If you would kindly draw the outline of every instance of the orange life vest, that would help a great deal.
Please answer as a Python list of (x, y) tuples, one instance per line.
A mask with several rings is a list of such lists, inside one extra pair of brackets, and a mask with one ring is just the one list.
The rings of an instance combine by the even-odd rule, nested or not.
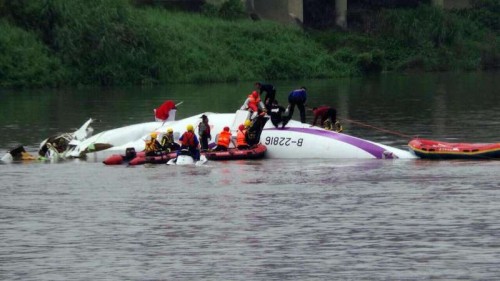
[(237, 135), (237, 137), (236, 142), (237, 146), (246, 146), (248, 145), (246, 141), (245, 130), (244, 131), (238, 130)]
[(231, 139), (232, 135), (231, 132), (223, 131), (219, 134), (217, 145), (220, 146), (229, 147), (229, 146)]
[(248, 97), (248, 108), (249, 108), (253, 111), (257, 111), (258, 109), (259, 104), (261, 101), (260, 96), (258, 96), (255, 98), (253, 94), (250, 94)]
[(182, 137), (182, 145), (186, 147), (195, 147), (194, 134), (193, 132), (188, 131), (184, 133)]

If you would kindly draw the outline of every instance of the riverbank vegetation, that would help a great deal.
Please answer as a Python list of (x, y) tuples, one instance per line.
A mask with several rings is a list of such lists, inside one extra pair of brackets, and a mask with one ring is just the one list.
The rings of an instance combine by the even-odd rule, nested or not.
[(223, 8), (207, 7), (201, 14), (166, 10), (160, 7), (138, 7), (125, 0), (96, 0), (80, 1), (50, 0), (36, 1), (32, 0), (14, 1), (0, 0), (0, 87), (47, 87), (85, 85), (161, 84), (166, 83), (293, 79), (356, 76), (374, 72), (415, 70), (432, 71), (492, 69), (500, 67), (500, 4), (492, 0), (479, 0), (474, 10), (446, 11), (425, 5), (412, 9), (391, 9), (378, 11), (361, 27), (350, 31), (339, 30), (317, 31), (260, 20), (253, 21), (242, 16), (237, 7), (229, 6)]

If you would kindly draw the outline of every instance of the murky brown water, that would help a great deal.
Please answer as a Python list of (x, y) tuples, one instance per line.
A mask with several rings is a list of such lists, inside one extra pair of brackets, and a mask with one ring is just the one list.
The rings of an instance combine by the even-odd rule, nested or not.
[[(500, 204), (499, 161), (347, 160), (286, 160), (211, 162), (201, 167), (144, 166), (132, 167), (110, 167), (97, 163), (70, 161), (56, 164), (24, 163), (0, 166), (0, 280), (396, 280), (494, 280), (500, 276)], [(340, 117), (391, 130), (392, 134), (344, 122), (346, 133), (402, 148), (409, 141), (404, 135), (453, 140), (491, 142), (499, 140), (500, 117), (499, 74), (487, 73), (407, 76), (385, 76), (374, 79), (278, 82), (278, 99), (284, 100), (287, 91), (303, 84), (310, 88), (310, 106), (326, 103), (336, 106)], [(177, 115), (181, 118), (205, 111), (228, 112), (239, 107), (252, 84), (229, 85), (179, 85), (167, 88), (14, 92), (1, 92), (0, 148), (5, 151), (21, 142), (34, 151), (41, 140), (50, 134), (77, 127), (90, 116), (103, 121), (94, 125), (96, 131), (151, 120), (151, 110), (168, 97), (183, 102)]]

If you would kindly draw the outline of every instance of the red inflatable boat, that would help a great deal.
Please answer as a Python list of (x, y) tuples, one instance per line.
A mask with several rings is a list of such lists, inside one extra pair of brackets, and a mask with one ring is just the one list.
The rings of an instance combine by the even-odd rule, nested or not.
[(103, 161), (104, 164), (109, 165), (119, 165), (123, 164), (136, 165), (141, 165), (146, 163), (159, 164), (163, 164), (167, 162), (171, 159), (176, 158), (177, 155), (176, 152), (159, 152), (153, 156), (146, 156), (146, 153), (143, 151), (135, 153), (135, 152), (128, 151), (125, 155), (115, 154), (110, 156)]
[(231, 148), (226, 151), (214, 151), (202, 152), (206, 157), (207, 159), (212, 160), (227, 160), (250, 159), (259, 159), (264, 157), (267, 150), (266, 146), (261, 144), (257, 144), (254, 148), (248, 149), (243, 150), (235, 148)]
[[(176, 152), (160, 152), (153, 156), (146, 156), (144, 151), (136, 153), (133, 149), (128, 149), (125, 155), (114, 154), (110, 156), (103, 161), (104, 164), (109, 165), (118, 165), (127, 163), (130, 165), (139, 165), (147, 163), (156, 164), (162, 164), (166, 163), (177, 156)], [(206, 151), (201, 153), (209, 160), (228, 160), (251, 159), (259, 159), (264, 157), (267, 150), (266, 145), (259, 144), (250, 149), (241, 150), (235, 148), (231, 148), (226, 151)]]
[(410, 141), (408, 145), (410, 150), (418, 157), (428, 159), (500, 159), (500, 143), (453, 143), (417, 138)]

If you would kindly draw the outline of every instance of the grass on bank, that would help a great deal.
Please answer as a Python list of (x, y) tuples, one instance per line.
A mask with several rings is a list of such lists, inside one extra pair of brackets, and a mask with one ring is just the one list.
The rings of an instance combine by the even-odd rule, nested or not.
[[(415, 9), (382, 10), (374, 16), (366, 29), (355, 32), (303, 30), (299, 28), (266, 21), (223, 19), (218, 17), (167, 11), (160, 8), (136, 8), (126, 0), (94, 0), (82, 1), (48, 0), (39, 1), (31, 0), (14, 1), (0, 0), (1, 28), (8, 31), (0, 33), (0, 87), (20, 86), (95, 85), (153, 84), (160, 83), (234, 81), (240, 80), (322, 78), (359, 75), (374, 72), (413, 69), (421, 69), (430, 71), (498, 68), (500, 59), (499, 34), (486, 23), (479, 21), (473, 12), (465, 13), (448, 12), (425, 5)], [(488, 12), (499, 13), (489, 7)]]

